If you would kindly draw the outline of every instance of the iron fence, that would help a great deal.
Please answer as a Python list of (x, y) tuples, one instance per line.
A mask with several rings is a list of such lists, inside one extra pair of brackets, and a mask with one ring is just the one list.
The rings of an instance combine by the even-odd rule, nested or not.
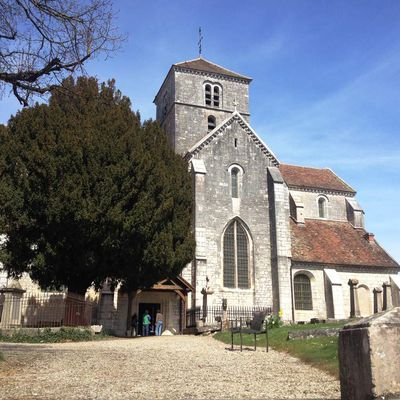
[(84, 296), (70, 293), (42, 293), (24, 293), (19, 296), (11, 296), (6, 293), (0, 293), (0, 328), (10, 328), (14, 327), (33, 328), (69, 326), (87, 326), (92, 324), (92, 320), (95, 313), (95, 303), (84, 298)]
[[(208, 306), (206, 310), (199, 306), (186, 311), (186, 327), (195, 327), (198, 321), (202, 321), (206, 325), (215, 325), (220, 323), (223, 315), (223, 306)], [(227, 320), (229, 321), (231, 326), (236, 326), (241, 321), (247, 321), (253, 319), (255, 313), (262, 312), (266, 312), (269, 316), (272, 312), (272, 307), (256, 307), (234, 306), (228, 306), (226, 311), (227, 313)]]

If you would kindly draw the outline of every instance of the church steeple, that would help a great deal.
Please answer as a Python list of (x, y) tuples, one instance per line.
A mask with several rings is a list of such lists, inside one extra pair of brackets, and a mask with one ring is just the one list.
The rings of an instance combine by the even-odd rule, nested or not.
[(177, 63), (172, 66), (154, 100), (157, 107), (157, 119), (165, 130), (173, 147), (177, 153), (183, 154), (214, 127), (219, 124), (237, 110), (245, 119), (249, 120), (249, 103), (248, 89), (251, 78), (237, 73), (199, 57), (193, 60)]

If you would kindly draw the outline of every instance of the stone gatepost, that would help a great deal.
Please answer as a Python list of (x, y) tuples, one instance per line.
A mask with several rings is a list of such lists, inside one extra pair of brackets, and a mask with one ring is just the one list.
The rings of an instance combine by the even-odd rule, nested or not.
[(381, 302), (381, 298), (382, 288), (378, 287), (377, 287), (373, 289), (374, 303), (374, 314), (378, 313), (378, 312), (383, 310)]
[(382, 286), (383, 288), (383, 301), (382, 310), (384, 311), (391, 307), (391, 294), (390, 289), (391, 291), (391, 286), (389, 282), (384, 282)]
[(400, 395), (400, 306), (346, 325), (339, 333), (339, 353), (341, 396), (341, 400), (363, 400), (381, 398)]
[(2, 311), (0, 324), (0, 328), (13, 328), (21, 326), (22, 306), (22, 296), (26, 291), (22, 289), (19, 283), (11, 285), (8, 287), (0, 289), (0, 293), (4, 296), (3, 308)]
[(229, 329), (230, 327), (227, 310), (227, 299), (225, 298), (223, 299), (222, 300), (222, 316), (221, 327), (222, 331), (225, 331)]

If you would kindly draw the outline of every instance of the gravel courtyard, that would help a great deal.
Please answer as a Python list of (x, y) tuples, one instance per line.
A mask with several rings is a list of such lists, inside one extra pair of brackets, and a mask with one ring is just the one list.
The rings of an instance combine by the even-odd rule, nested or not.
[(260, 349), (255, 352), (248, 350), (230, 352), (226, 346), (210, 337), (178, 336), (157, 337), (130, 339), (120, 339), (91, 342), (35, 345), (29, 344), (12, 344), (0, 343), (0, 349), (6, 357), (6, 362), (0, 363), (0, 399), (147, 399), (315, 399), (340, 399), (339, 383), (336, 379), (285, 354), (273, 351), (266, 353)]

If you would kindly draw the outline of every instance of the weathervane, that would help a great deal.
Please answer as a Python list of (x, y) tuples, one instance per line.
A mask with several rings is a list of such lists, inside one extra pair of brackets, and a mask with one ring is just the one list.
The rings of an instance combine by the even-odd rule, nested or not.
[(203, 38), (202, 34), (201, 27), (199, 27), (199, 39), (198, 43), (199, 49), (199, 57), (201, 57), (202, 49), (202, 42)]

